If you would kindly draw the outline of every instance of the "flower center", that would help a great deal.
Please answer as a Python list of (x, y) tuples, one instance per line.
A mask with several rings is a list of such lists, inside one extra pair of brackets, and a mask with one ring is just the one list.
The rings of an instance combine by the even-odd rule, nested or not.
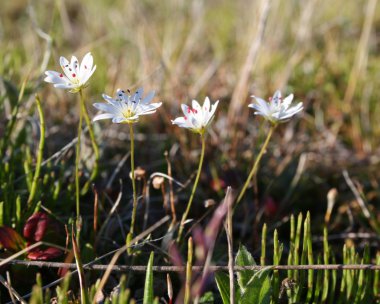
[(134, 111), (132, 109), (128, 108), (126, 109), (122, 112), (122, 114), (123, 116), (128, 119), (129, 118), (135, 115)]

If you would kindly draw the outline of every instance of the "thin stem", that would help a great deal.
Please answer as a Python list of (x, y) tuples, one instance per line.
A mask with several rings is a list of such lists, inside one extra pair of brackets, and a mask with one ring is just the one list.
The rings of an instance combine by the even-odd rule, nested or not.
[(136, 185), (135, 180), (135, 172), (134, 153), (134, 137), (133, 124), (129, 122), (130, 134), (130, 140), (131, 160), (131, 175), (133, 191), (133, 205), (131, 222), (130, 233), (133, 237), (135, 220), (136, 215), (137, 203)]
[(100, 156), (99, 152), (99, 148), (95, 137), (93, 127), (86, 107), (82, 90), (80, 92), (81, 99), (80, 97), (81, 106), (83, 114), (86, 124), (88, 127), (89, 134), (95, 157), (95, 160), (93, 170), (89, 180), (84, 187), (82, 191), (87, 192), (89, 186), (92, 181), (97, 177), (98, 173), (98, 165)]
[[(77, 228), (77, 241), (79, 240), (80, 220), (80, 192), (79, 173), (80, 153), (82, 128), (83, 114), (82, 107), (80, 107), (80, 110), (78, 128), (77, 140), (76, 149), (75, 170), (75, 175), (76, 197), (76, 204)], [(82, 92), (80, 89), (79, 93), (80, 91), (81, 100), (83, 97)]]
[(249, 185), (249, 184), (253, 177), (256, 173), (261, 159), (264, 153), (265, 152), (271, 137), (276, 127), (276, 125), (272, 125), (269, 131), (265, 141), (256, 159), (249, 175), (237, 199), (237, 201), (235, 207), (236, 209), (236, 205), (240, 202), (244, 195)]
[(36, 166), (35, 174), (34, 175), (28, 200), (28, 205), (29, 207), (32, 203), (34, 199), (36, 193), (38, 182), (40, 175), (42, 160), (43, 156), (43, 152), (45, 140), (45, 122), (44, 115), (42, 109), (40, 100), (38, 95), (36, 95), (35, 100), (36, 100), (37, 108), (40, 120), (40, 140), (38, 150)]
[(185, 287), (184, 304), (188, 304), (190, 303), (191, 291), (192, 270), (193, 252), (193, 243), (192, 238), (191, 236), (188, 240), (188, 255), (186, 267), (186, 276)]
[(199, 179), (203, 163), (205, 151), (205, 134), (201, 134), (201, 139), (202, 143), (201, 154), (197, 173), (195, 181), (192, 190), (190, 198), (187, 204), (187, 207), (182, 217), (181, 221), (178, 235), (177, 240), (177, 242), (180, 242), (182, 235), (186, 219), (191, 208), (192, 203)]

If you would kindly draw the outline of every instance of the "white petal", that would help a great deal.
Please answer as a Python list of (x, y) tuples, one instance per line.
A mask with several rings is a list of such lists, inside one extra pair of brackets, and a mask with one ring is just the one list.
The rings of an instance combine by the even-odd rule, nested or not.
[[(83, 58), (81, 63), (80, 66), (79, 74), (81, 79), (84, 79), (84, 76), (90, 73), (92, 69), (93, 63), (93, 58), (90, 52), (88, 52)], [(87, 79), (88, 81), (88, 78)]]
[(111, 104), (101, 103), (94, 103), (93, 106), (99, 110), (110, 113), (117, 115), (120, 114), (120, 111), (112, 105)]
[(216, 110), (219, 103), (219, 100), (218, 100), (212, 105), (211, 109), (210, 114), (210, 116), (213, 116)]
[(112, 120), (113, 123), (121, 123), (127, 121), (125, 118), (126, 117), (118, 116), (116, 118), (115, 116)]
[(106, 119), (110, 119), (114, 117), (114, 114), (108, 113), (102, 113), (104, 114), (99, 114), (94, 117), (93, 120), (94, 121), (96, 121)]
[(116, 101), (111, 97), (105, 94), (102, 94), (103, 99), (104, 99), (109, 103), (115, 106), (116, 105)]
[(142, 99), (142, 104), (146, 104), (150, 103), (153, 98), (154, 98), (155, 92), (156, 91), (150, 91), (146, 97), (144, 97), (143, 101)]
[(55, 89), (56, 88), (63, 89), (72, 89), (75, 87), (70, 83), (65, 83), (60, 84), (54, 84)]
[(290, 106), (293, 100), (294, 95), (292, 94), (289, 95), (285, 98), (284, 99), (282, 102), (282, 106), (286, 109)]
[(209, 97), (206, 97), (202, 107), (203, 111), (209, 111), (210, 109), (210, 101)]
[(191, 111), (189, 109), (189, 107), (185, 104), (181, 104), (181, 107), (184, 114), (186, 117)]
[(134, 95), (132, 95), (131, 100), (134, 101), (138, 102), (139, 101), (142, 99), (143, 92), (143, 88), (141, 87), (142, 88), (138, 88)]
[(82, 76), (80, 80), (81, 80), (81, 82), (83, 85), (86, 84), (90, 77), (92, 76), (96, 69), (96, 64), (94, 67)]
[[(73, 80), (73, 72), (69, 61), (64, 57), (60, 57), (60, 64), (65, 74), (70, 81), (71, 83)], [(78, 76), (76, 75), (75, 75), (76, 77)]]
[(45, 75), (47, 75), (44, 80), (45, 81), (51, 83), (56, 83), (65, 84), (69, 82), (69, 81), (67, 78), (67, 77), (60, 73), (53, 71), (47, 71), (46, 70)]
[(198, 113), (201, 112), (202, 109), (200, 105), (196, 100), (192, 100), (192, 108), (198, 112)]
[(256, 102), (256, 104), (252, 104), (248, 106), (251, 107), (266, 114), (266, 115), (269, 114), (270, 110), (267, 102), (264, 100), (258, 97), (253, 96)]

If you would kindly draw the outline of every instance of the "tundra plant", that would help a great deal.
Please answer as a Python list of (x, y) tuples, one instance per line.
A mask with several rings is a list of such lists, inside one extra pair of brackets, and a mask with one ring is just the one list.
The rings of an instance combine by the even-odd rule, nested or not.
[[(95, 156), (95, 165), (91, 176), (90, 181), (94, 179), (97, 175), (98, 170), (99, 150), (95, 138), (91, 122), (85, 104), (83, 93), (83, 89), (88, 86), (88, 81), (96, 69), (96, 65), (93, 65), (93, 58), (90, 52), (83, 57), (83, 61), (79, 64), (78, 59), (73, 55), (70, 62), (64, 57), (60, 57), (60, 64), (63, 70), (63, 73), (54, 71), (45, 71), (46, 76), (44, 80), (49, 83), (53, 84), (55, 88), (66, 89), (73, 93), (80, 93), (80, 111), (78, 129), (78, 136), (76, 148), (75, 173), (76, 197), (77, 230), (81, 229), (79, 223), (80, 214), (80, 196), (79, 173), (80, 152), (82, 125), (83, 116), (88, 127), (91, 140)], [(77, 236), (79, 240), (79, 231), (77, 231)]]
[(286, 98), (282, 99), (281, 93), (278, 89), (274, 94), (269, 100), (269, 103), (259, 97), (253, 96), (255, 102), (248, 107), (255, 109), (257, 111), (253, 114), (262, 116), (271, 123), (271, 126), (268, 133), (264, 143), (256, 159), (248, 177), (237, 199), (238, 204), (244, 195), (249, 184), (254, 175), (257, 171), (259, 163), (267, 147), (271, 137), (275, 129), (279, 123), (287, 122), (295, 115), (303, 110), (303, 103), (301, 102), (294, 106), (291, 106), (293, 99), (293, 94), (288, 95)]
[(103, 93), (103, 97), (108, 103), (97, 103), (93, 104), (96, 109), (106, 112), (94, 117), (93, 121), (108, 119), (112, 119), (112, 123), (125, 123), (129, 124), (130, 134), (131, 164), (131, 172), (133, 192), (133, 205), (130, 231), (127, 238), (127, 242), (133, 238), (134, 228), (137, 205), (137, 199), (135, 179), (134, 152), (134, 137), (133, 124), (139, 121), (140, 116), (144, 115), (153, 114), (162, 104), (161, 102), (157, 103), (150, 103), (156, 93), (152, 91), (144, 98), (142, 98), (143, 94), (143, 88), (139, 88), (133, 95), (129, 90), (125, 91), (118, 88), (115, 99)]
[(208, 97), (206, 97), (202, 108), (199, 103), (195, 100), (192, 101), (192, 108), (182, 103), (181, 107), (184, 114), (184, 117), (179, 117), (172, 121), (172, 124), (176, 124), (180, 127), (186, 128), (200, 135), (202, 144), (201, 153), (198, 169), (196, 177), (188, 203), (185, 211), (182, 217), (177, 238), (178, 243), (181, 239), (181, 238), (186, 220), (191, 207), (194, 195), (199, 179), (203, 163), (205, 151), (205, 139), (207, 130), (210, 124), (214, 117), (215, 112), (218, 105), (219, 101), (216, 101), (212, 106)]

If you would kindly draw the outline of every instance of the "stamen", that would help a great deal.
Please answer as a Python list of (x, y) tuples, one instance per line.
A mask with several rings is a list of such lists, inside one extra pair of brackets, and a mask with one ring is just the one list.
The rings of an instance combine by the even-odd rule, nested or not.
[(88, 66), (84, 65), (84, 68), (87, 69), (87, 67)]
[(185, 115), (184, 119), (187, 120), (188, 119)]
[(59, 76), (60, 77), (62, 78), (63, 76), (62, 72)]
[(76, 77), (76, 74), (74, 73), (73, 72), (72, 77)]

